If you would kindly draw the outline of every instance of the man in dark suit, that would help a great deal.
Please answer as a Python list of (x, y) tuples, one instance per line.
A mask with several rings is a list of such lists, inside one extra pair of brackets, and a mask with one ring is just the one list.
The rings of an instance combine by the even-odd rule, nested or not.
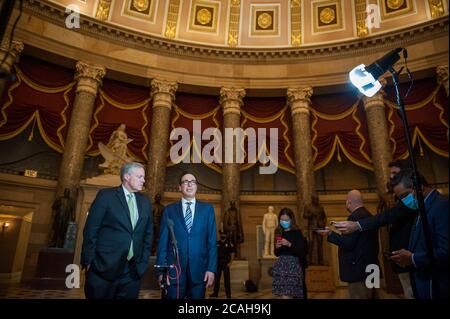
[[(162, 216), (157, 258), (157, 265), (175, 265), (169, 269), (167, 288), (167, 298), (172, 299), (204, 299), (206, 287), (212, 286), (217, 268), (216, 223), (213, 206), (207, 203), (196, 200), (197, 180), (193, 174), (186, 172), (181, 175), (179, 188), (182, 195), (181, 200), (166, 207)], [(178, 260), (174, 251), (170, 227), (174, 228), (173, 233), (177, 242)], [(163, 276), (159, 275), (160, 283)]]
[(87, 299), (110, 299), (114, 298), (129, 299), (137, 299), (140, 287), (140, 281), (147, 269), (151, 249), (153, 228), (151, 203), (147, 197), (137, 192), (142, 190), (145, 179), (145, 171), (143, 165), (136, 163), (127, 163), (121, 168), (120, 175), (122, 183), (119, 187), (109, 188), (100, 190), (90, 208), (84, 229), (81, 259), (81, 264), (86, 270), (85, 294)]
[[(428, 225), (431, 235), (434, 258), (433, 270), (426, 255), (425, 239), (420, 218), (415, 219), (407, 247), (391, 252), (395, 255), (389, 258), (402, 267), (408, 267), (415, 298), (421, 299), (440, 298), (448, 298), (448, 252), (449, 222), (448, 213), (449, 205), (448, 198), (442, 196), (436, 190), (429, 187), (427, 182), (423, 176), (419, 174), (420, 179), (423, 189)], [(347, 234), (360, 231), (365, 232), (397, 221), (412, 215), (418, 217), (418, 208), (413, 189), (413, 171), (408, 168), (397, 173), (391, 182), (395, 194), (400, 200), (401, 204), (373, 217), (355, 222), (339, 222), (335, 225), (338, 229)]]
[[(379, 250), (378, 239), (378, 232), (376, 231), (361, 233), (356, 233), (349, 235), (339, 235), (334, 232), (328, 232), (328, 241), (339, 247), (339, 267), (341, 280), (349, 283), (349, 294), (351, 299), (371, 299), (376, 296), (375, 289), (371, 289), (367, 287), (365, 282), (366, 278), (369, 273), (366, 273), (366, 267), (371, 264), (378, 265), (378, 254)], [(347, 220), (356, 221), (372, 216), (370, 212), (363, 206), (363, 202), (361, 194), (358, 190), (352, 190), (347, 195), (346, 206), (350, 214)]]
[[(449, 236), (449, 201), (436, 190), (425, 186), (423, 189), (425, 207), (427, 219), (432, 244), (434, 261), (432, 265), (427, 255), (427, 248), (425, 240), (425, 236), (420, 215), (417, 215), (412, 231), (408, 247), (393, 252), (391, 259), (399, 265), (403, 267), (411, 267), (411, 276), (415, 299), (448, 299), (449, 271), (448, 272), (449, 260), (448, 242)], [(418, 205), (413, 188), (413, 170), (404, 170), (397, 174), (392, 181), (393, 190), (397, 197), (402, 201), (404, 205), (412, 209), (417, 209)]]

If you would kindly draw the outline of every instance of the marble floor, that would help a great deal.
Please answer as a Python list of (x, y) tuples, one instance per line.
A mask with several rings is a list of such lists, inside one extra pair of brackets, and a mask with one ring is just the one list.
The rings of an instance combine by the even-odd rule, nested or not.
[[(15, 284), (17, 285), (0, 286), (0, 299), (85, 299), (84, 293), (82, 288), (78, 289), (62, 290), (43, 290), (33, 289), (29, 286)], [(265, 289), (252, 293), (245, 292), (243, 286), (239, 285), (232, 285), (232, 299), (278, 299), (278, 297), (273, 295), (270, 289)], [(308, 292), (308, 297), (311, 299), (348, 299), (348, 290), (343, 286), (342, 288), (338, 288), (333, 292)], [(142, 289), (139, 296), (139, 299), (160, 299), (160, 291), (156, 290)], [(378, 297), (381, 299), (403, 299), (402, 295), (387, 294), (382, 288), (378, 292)], [(225, 298), (224, 291), (219, 291), (219, 299)], [(212, 292), (209, 288), (206, 294), (207, 299)]]

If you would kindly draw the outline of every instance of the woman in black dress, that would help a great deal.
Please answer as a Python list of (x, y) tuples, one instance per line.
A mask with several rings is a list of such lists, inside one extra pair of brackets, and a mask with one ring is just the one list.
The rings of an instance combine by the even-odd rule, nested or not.
[(304, 247), (304, 238), (301, 231), (295, 222), (294, 214), (290, 208), (283, 208), (280, 212), (278, 217), (279, 221), (279, 225), (276, 231), (275, 255), (279, 257), (275, 263), (273, 269), (273, 277), (272, 290), (273, 294), (280, 296), (284, 299), (297, 298), (304, 299), (303, 273), (300, 261), (304, 259), (306, 254)]

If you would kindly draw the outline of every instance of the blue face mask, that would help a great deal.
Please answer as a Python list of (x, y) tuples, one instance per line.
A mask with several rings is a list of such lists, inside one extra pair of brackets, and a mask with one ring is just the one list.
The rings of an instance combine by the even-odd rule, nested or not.
[(285, 229), (286, 229), (290, 227), (290, 221), (281, 220), (280, 223), (281, 227)]
[(418, 209), (418, 205), (417, 201), (414, 197), (412, 193), (409, 194), (409, 195), (401, 199), (403, 204), (407, 207), (413, 210), (417, 210)]

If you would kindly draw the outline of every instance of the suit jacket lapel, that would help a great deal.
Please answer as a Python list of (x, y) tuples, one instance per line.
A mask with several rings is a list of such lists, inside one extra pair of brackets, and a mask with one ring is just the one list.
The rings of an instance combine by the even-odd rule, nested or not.
[(122, 186), (119, 186), (117, 189), (117, 195), (120, 201), (123, 206), (125, 212), (126, 217), (124, 218), (128, 221), (127, 225), (128, 225), (131, 231), (132, 228), (130, 214), (130, 213), (127, 202), (125, 196), (124, 189), (123, 191)]
[(188, 230), (185, 223), (183, 211), (182, 202), (180, 199), (178, 206), (177, 204), (177, 216), (179, 221), (183, 226), (186, 232), (188, 233)]
[(420, 237), (422, 230), (422, 225), (421, 221), (418, 221), (419, 215), (418, 216), (414, 222), (411, 233), (409, 249), (412, 252), (414, 252), (414, 250)]
[(200, 212), (201, 203), (198, 202), (198, 200), (196, 200), (194, 210), (195, 214), (194, 215), (193, 222), (191, 230), (195, 227), (196, 224), (198, 224), (198, 220), (200, 216), (199, 214)]

